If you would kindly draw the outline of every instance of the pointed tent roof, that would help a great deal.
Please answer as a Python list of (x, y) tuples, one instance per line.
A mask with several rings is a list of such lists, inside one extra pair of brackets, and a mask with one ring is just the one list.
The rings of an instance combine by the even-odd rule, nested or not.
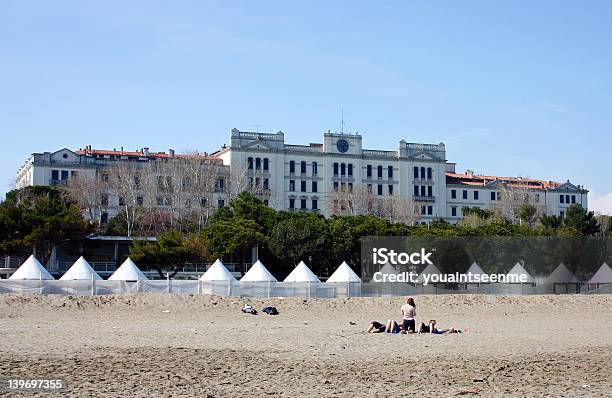
[(229, 272), (229, 271), (218, 258), (211, 266), (200, 278), (200, 280), (205, 281), (237, 281), (233, 274)]
[(433, 264), (429, 264), (421, 273), (416, 279), (416, 283), (424, 284), (425, 280), (424, 275), (432, 275), (436, 274), (438, 275), (442, 275), (441, 271), (438, 268), (438, 267)]
[(320, 280), (318, 278), (303, 261), (301, 261), (284, 280), (283, 282), (309, 282), (320, 283)]
[(390, 263), (386, 263), (382, 268), (380, 268), (379, 272), (389, 275), (393, 274), (396, 275), (400, 274), (395, 267), (393, 267)]
[(109, 280), (133, 281), (146, 280), (148, 279), (130, 258), (128, 257), (121, 265), (108, 279)]
[(525, 284), (526, 283), (535, 283), (535, 279), (527, 272), (521, 264), (517, 262), (514, 266), (506, 275), (507, 276), (514, 275), (518, 275), (518, 276), (522, 275), (526, 275), (527, 276)]
[(546, 279), (546, 283), (550, 284), (559, 283), (579, 283), (579, 281), (573, 273), (561, 262)]
[(86, 260), (81, 256), (59, 280), (92, 280), (92, 276), (94, 280), (102, 280), (102, 278), (97, 274)]
[(239, 281), (260, 282), (277, 282), (277, 280), (266, 268), (258, 259), (244, 276)]
[(593, 284), (597, 284), (612, 283), (612, 269), (604, 262), (598, 270), (592, 277), (587, 283)]
[(479, 265), (475, 262), (467, 269), (466, 274), (470, 273), (474, 275), (484, 275), (486, 274)]
[(357, 283), (362, 282), (358, 275), (354, 272), (346, 262), (342, 262), (342, 263), (327, 280), (326, 282), (332, 283), (343, 282), (353, 282)]
[(27, 280), (53, 280), (54, 278), (40, 263), (32, 254), (8, 279)]

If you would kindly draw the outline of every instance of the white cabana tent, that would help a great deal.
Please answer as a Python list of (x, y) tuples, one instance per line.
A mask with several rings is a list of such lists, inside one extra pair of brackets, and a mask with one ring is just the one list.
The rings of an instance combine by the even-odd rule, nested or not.
[(581, 283), (572, 272), (561, 262), (546, 279), (546, 284), (562, 284), (577, 283)]
[(148, 280), (148, 279), (130, 258), (128, 257), (121, 265), (107, 280), (131, 281)]
[(15, 280), (53, 280), (54, 278), (40, 263), (32, 254), (9, 278)]
[[(525, 275), (525, 281), (523, 282), (514, 282), (517, 283), (526, 283), (531, 284), (535, 283), (535, 279), (527, 272), (521, 264), (517, 262), (514, 266), (506, 275), (507, 277), (516, 275), (518, 277), (522, 276), (520, 275)], [(506, 278), (507, 281), (510, 278)], [(518, 278), (515, 279), (518, 280)]]
[[(441, 271), (438, 268), (438, 267), (433, 264), (430, 264), (426, 266), (426, 267), (416, 279), (416, 283), (419, 284), (424, 284), (425, 280), (425, 275), (442, 275)], [(429, 279), (429, 283), (431, 283), (431, 279)]]
[(202, 281), (237, 281), (233, 274), (229, 271), (218, 258), (203, 275), (199, 279)]
[(101, 280), (103, 279), (97, 274), (86, 260), (81, 256), (59, 280)]
[(301, 261), (291, 272), (284, 280), (283, 282), (309, 282), (320, 283), (320, 280), (318, 278), (303, 261)]
[(389, 263), (386, 263), (383, 267), (382, 266), (378, 272), (380, 272), (385, 275), (398, 275), (401, 273), (399, 272), (398, 272), (396, 268)]
[(346, 262), (342, 262), (342, 263), (327, 280), (326, 283), (343, 283), (349, 282), (356, 283), (360, 283), (361, 281), (360, 277), (354, 272)]
[(244, 276), (239, 280), (242, 282), (277, 282), (277, 280), (266, 268), (258, 259)]
[(612, 269), (604, 262), (598, 270), (591, 278), (588, 282), (588, 284), (612, 284)]
[(475, 262), (467, 269), (466, 274), (470, 273), (473, 275), (478, 275), (482, 277), (483, 275), (487, 275), (486, 274), (479, 265)]

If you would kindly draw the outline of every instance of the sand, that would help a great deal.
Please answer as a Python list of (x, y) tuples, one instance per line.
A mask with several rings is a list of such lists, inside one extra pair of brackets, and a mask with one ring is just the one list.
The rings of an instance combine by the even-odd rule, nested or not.
[[(268, 300), (186, 295), (157, 295), (153, 294), (87, 297), (0, 294), (0, 374), (2, 378), (62, 378), (68, 386), (58, 394), (0, 391), (1, 396), (20, 396), (181, 397), (338, 396), (394, 397), (415, 395), (444, 396), (612, 396), (612, 295), (581, 295), (506, 297), (478, 295), (416, 297), (418, 320), (437, 319), (441, 327), (452, 326), (469, 329), (469, 333), (453, 335), (402, 335), (368, 334), (364, 332), (371, 320), (399, 319), (400, 298), (302, 299), (297, 298)], [(245, 302), (260, 308), (265, 304), (275, 305), (281, 311), (279, 316), (241, 314), (240, 309)]]

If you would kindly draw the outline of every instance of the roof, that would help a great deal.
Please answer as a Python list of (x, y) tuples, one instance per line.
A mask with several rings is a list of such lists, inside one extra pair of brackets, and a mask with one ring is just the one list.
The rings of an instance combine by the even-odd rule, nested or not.
[(130, 258), (128, 257), (121, 265), (108, 279), (109, 280), (133, 281), (146, 280), (148, 279)]
[(47, 271), (32, 254), (8, 279), (25, 280), (54, 280), (53, 276)]
[(152, 159), (163, 158), (172, 158), (176, 159), (187, 158), (201, 158), (202, 160), (221, 161), (218, 157), (212, 156), (205, 152), (202, 154), (178, 154), (162, 152), (150, 152), (146, 153), (144, 150), (138, 151), (130, 151), (98, 149), (93, 149), (89, 148), (82, 148), (75, 152), (75, 154), (95, 157), (98, 156), (115, 156), (119, 157), (123, 156), (132, 157), (139, 157)]
[(601, 267), (597, 271), (588, 282), (590, 284), (601, 284), (612, 283), (612, 269), (604, 262)]
[(309, 282), (320, 283), (320, 281), (317, 277), (302, 260), (284, 280), (284, 282)]
[(68, 270), (59, 280), (103, 280), (93, 269), (85, 259), (81, 256)]
[(534, 283), (535, 279), (527, 272), (521, 264), (517, 262), (514, 266), (506, 275), (506, 276), (515, 275), (519, 276), (524, 275), (526, 276), (525, 281), (525, 283)]
[(199, 279), (203, 281), (236, 281), (236, 279), (218, 258), (211, 266)]
[(566, 283), (579, 283), (579, 281), (573, 273), (561, 262), (546, 279), (546, 283), (552, 284), (559, 283), (559, 284)]
[(357, 283), (362, 282), (358, 275), (354, 272), (346, 262), (342, 262), (342, 263), (327, 280), (326, 282), (330, 283), (347, 282), (352, 282)]
[(258, 259), (243, 277), (242, 277), (240, 281), (257, 282), (277, 282), (277, 280), (266, 268)]
[(468, 171), (464, 173), (460, 173), (446, 172), (446, 184), (474, 186), (485, 186), (496, 181), (518, 188), (543, 189), (552, 189), (562, 185), (558, 182), (520, 177), (508, 177), (484, 175), (477, 175)]

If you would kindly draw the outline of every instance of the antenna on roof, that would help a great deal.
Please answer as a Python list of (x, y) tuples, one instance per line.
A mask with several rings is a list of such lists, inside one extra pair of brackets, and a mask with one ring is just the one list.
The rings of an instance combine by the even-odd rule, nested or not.
[(343, 108), (341, 108), (341, 124), (340, 133), (343, 134), (344, 132), (344, 127), (343, 112)]

